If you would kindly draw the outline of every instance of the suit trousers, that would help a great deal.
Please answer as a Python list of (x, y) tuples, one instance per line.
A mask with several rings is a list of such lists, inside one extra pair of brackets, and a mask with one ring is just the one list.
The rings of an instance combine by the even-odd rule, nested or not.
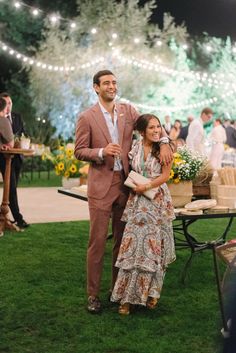
[(112, 221), (112, 231), (114, 243), (113, 245), (112, 264), (112, 289), (115, 283), (118, 272), (118, 270), (115, 266), (120, 246), (125, 224), (121, 219), (128, 197), (129, 190), (124, 185), (124, 175), (123, 171), (119, 172), (114, 171), (113, 178), (111, 186), (104, 198), (99, 200), (92, 198), (88, 200), (90, 216), (90, 235), (87, 253), (87, 290), (88, 296), (92, 295), (97, 296), (99, 292), (103, 265), (103, 261), (110, 218)]
[[(19, 178), (22, 165), (22, 161), (20, 157), (16, 156), (12, 158), (11, 165), (10, 183), (9, 198), (9, 206), (13, 217), (16, 222), (21, 222), (23, 218), (19, 210), (18, 200), (17, 193), (17, 186)], [(0, 160), (0, 169), (4, 179), (6, 162), (5, 164), (5, 159), (2, 154)]]

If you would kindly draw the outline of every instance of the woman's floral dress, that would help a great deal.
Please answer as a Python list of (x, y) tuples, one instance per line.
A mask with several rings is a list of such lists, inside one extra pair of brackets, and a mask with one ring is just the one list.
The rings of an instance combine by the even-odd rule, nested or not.
[[(150, 200), (144, 196), (131, 193), (122, 217), (126, 224), (122, 241), (116, 265), (119, 269), (118, 275), (110, 301), (117, 301), (122, 304), (127, 303), (145, 305), (148, 297), (159, 298), (162, 288), (165, 271), (169, 263), (175, 261), (175, 251), (172, 225), (172, 221), (175, 217), (170, 195), (168, 188), (166, 184), (162, 184), (159, 188), (154, 199)], [(161, 166), (158, 160), (150, 154), (147, 157), (146, 161), (143, 160), (143, 148), (142, 141), (135, 141), (129, 154), (131, 166), (133, 170), (152, 179), (161, 174)]]

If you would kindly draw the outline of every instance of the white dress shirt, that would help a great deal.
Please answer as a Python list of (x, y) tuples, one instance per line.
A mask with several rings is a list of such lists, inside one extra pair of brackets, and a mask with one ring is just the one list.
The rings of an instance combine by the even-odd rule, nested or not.
[(201, 118), (200, 118), (192, 121), (189, 126), (188, 135), (186, 141), (187, 147), (193, 151), (193, 152), (197, 152), (202, 155), (205, 155), (206, 153), (204, 144), (205, 142), (205, 132), (203, 126), (203, 122)]
[[(111, 137), (112, 143), (119, 144), (119, 135), (117, 121), (118, 121), (117, 114), (116, 106), (115, 105), (114, 112), (114, 121), (112, 121), (112, 119), (111, 115), (103, 106), (100, 102), (101, 101), (98, 102), (102, 112), (105, 120)], [(117, 171), (122, 170), (123, 168), (122, 163), (120, 158), (114, 158), (114, 170)], [(99, 157), (102, 158), (103, 158), (103, 149), (102, 147), (99, 151)]]

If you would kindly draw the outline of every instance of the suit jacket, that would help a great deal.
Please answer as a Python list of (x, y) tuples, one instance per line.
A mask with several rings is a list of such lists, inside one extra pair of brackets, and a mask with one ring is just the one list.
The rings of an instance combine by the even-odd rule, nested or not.
[[(110, 143), (112, 143), (111, 137), (102, 112), (98, 103), (81, 114), (78, 119), (76, 129), (75, 156), (80, 160), (89, 161), (91, 162), (88, 176), (88, 197), (92, 197), (97, 199), (101, 199), (106, 195), (110, 188), (113, 176), (114, 160), (113, 156), (107, 156), (102, 160), (98, 157), (99, 150), (106, 147)], [(128, 153), (131, 149), (132, 137), (135, 123), (139, 115), (137, 111), (129, 104), (116, 103), (119, 137), (119, 141), (122, 151), (121, 158), (125, 175), (128, 175), (129, 169)]]
[(227, 138), (226, 142), (230, 147), (235, 148), (236, 148), (236, 130), (233, 126), (229, 126), (225, 129), (226, 131)]
[(178, 137), (179, 139), (183, 139), (185, 142), (188, 134), (189, 126), (189, 124), (185, 126), (181, 128), (180, 133)]

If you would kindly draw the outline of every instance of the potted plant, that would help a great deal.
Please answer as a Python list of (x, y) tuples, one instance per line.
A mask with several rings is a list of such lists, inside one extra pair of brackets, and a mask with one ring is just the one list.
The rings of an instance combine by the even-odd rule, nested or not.
[(173, 203), (175, 207), (181, 207), (190, 202), (193, 194), (192, 185), (192, 181), (197, 177), (206, 161), (206, 159), (199, 155), (195, 153), (195, 154), (186, 147), (188, 146), (178, 147), (176, 154), (175, 152), (171, 171), (168, 184), (171, 194)]
[(76, 159), (74, 155), (74, 144), (70, 143), (68, 144), (63, 144), (59, 145), (57, 149), (52, 152), (50, 151), (45, 152), (42, 156), (42, 159), (45, 160), (46, 159), (51, 161), (54, 166), (55, 171), (56, 175), (62, 176), (62, 187), (69, 189), (74, 186), (80, 186), (80, 178), (82, 174), (80, 170), (83, 166), (87, 165), (87, 163)]

